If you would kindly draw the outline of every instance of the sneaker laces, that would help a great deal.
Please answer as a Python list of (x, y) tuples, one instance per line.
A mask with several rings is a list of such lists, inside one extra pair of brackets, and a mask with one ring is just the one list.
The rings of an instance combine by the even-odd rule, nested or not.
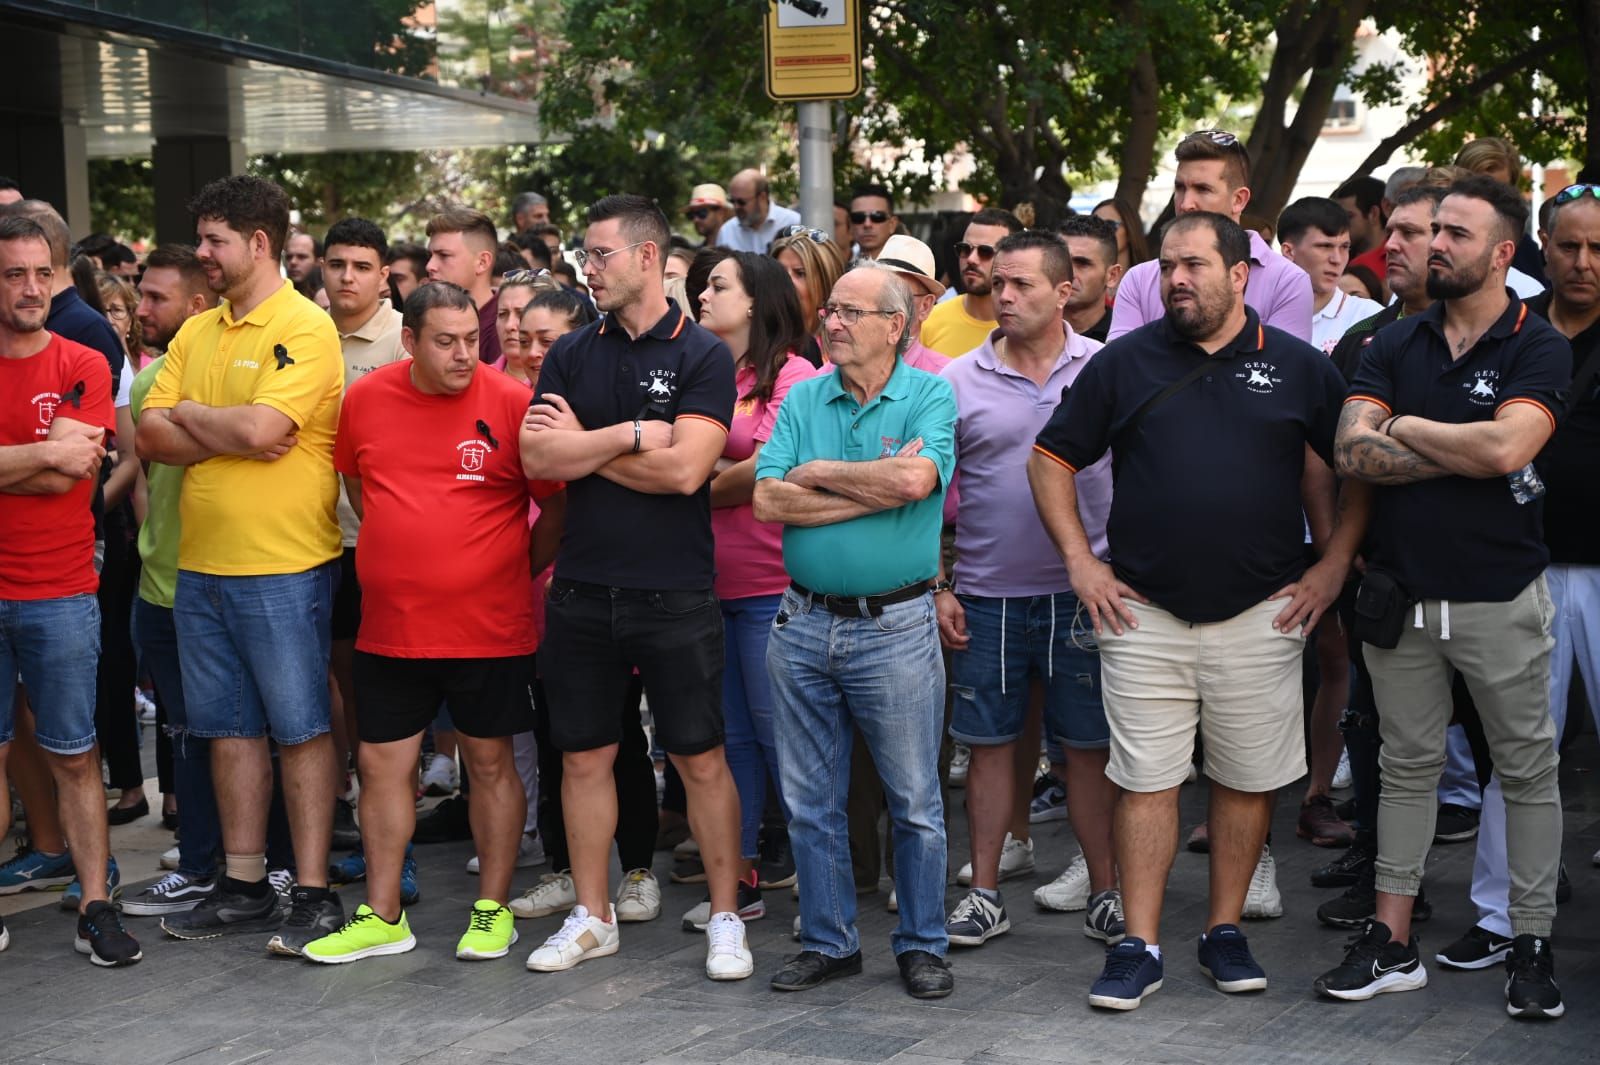
[(150, 895), (164, 896), (191, 884), (193, 880), (188, 875), (178, 871), (171, 871), (164, 876), (147, 890)]
[(1253, 893), (1268, 893), (1272, 885), (1272, 867), (1268, 861), (1269, 855), (1263, 852), (1252, 874), (1249, 890)]
[(711, 954), (736, 954), (742, 946), (743, 938), (743, 922), (734, 915), (717, 914), (709, 921), (706, 928)]
[(1208, 937), (1207, 942), (1225, 962), (1234, 965), (1255, 965), (1253, 956), (1249, 950), (1245, 936), (1239, 934)]
[(974, 891), (968, 893), (956, 906), (949, 919), (952, 923), (980, 916), (983, 912), (980, 903), (980, 896)]
[(283, 922), (285, 927), (310, 927), (314, 925), (319, 915), (324, 900), (297, 893), (292, 897), (290, 913)]
[(283, 895), (291, 888), (294, 882), (293, 875), (288, 869), (279, 869), (268, 872), (267, 879), (277, 894)]
[(380, 919), (374, 910), (359, 910), (351, 916), (348, 917), (338, 931), (341, 933), (351, 929), (368, 920)]
[(618, 902), (630, 899), (641, 900), (645, 889), (645, 882), (652, 877), (648, 870), (639, 869), (628, 872), (618, 898)]
[(578, 938), (587, 928), (590, 916), (582, 906), (573, 909), (565, 919), (560, 929), (547, 939), (546, 946), (559, 948), (568, 946)]
[(1136, 951), (1131, 949), (1127, 950), (1115, 949), (1106, 954), (1105, 964), (1101, 979), (1121, 980), (1135, 977), (1149, 953), (1141, 947)]
[(492, 934), (496, 920), (504, 907), (498, 907), (492, 910), (483, 909), (475, 907), (472, 911), (469, 923), (469, 932)]
[(1357, 934), (1348, 938), (1346, 942), (1347, 947), (1344, 964), (1360, 963), (1364, 966), (1379, 958), (1386, 943), (1376, 943), (1368, 941), (1372, 927), (1370, 923)]

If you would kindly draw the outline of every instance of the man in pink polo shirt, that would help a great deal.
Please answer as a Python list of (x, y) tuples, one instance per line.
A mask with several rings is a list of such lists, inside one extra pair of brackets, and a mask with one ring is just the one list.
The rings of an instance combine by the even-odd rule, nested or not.
[[(1092, 629), (1079, 610), (1064, 566), (1040, 521), (1025, 474), (1033, 441), (1056, 407), (1062, 394), (1102, 345), (1077, 335), (1062, 317), (1072, 293), (1071, 255), (1064, 239), (1050, 232), (1028, 231), (1007, 236), (997, 245), (991, 278), (999, 326), (980, 347), (944, 370), (957, 398), (957, 471), (966, 487), (957, 516), (955, 581), (936, 584), (936, 608), (942, 640), (949, 651), (954, 700), (949, 734), (971, 748), (967, 803), (972, 842), (971, 890), (950, 915), (945, 928), (952, 946), (977, 946), (1010, 928), (998, 886), (1002, 849), (1013, 814), (1014, 750), (1032, 700), (1042, 701), (1046, 727), (1067, 751), (1068, 810), (1083, 853), (1062, 876), (1077, 898), (1067, 909), (1089, 909), (1084, 932), (1114, 945), (1124, 934), (1111, 839), (1111, 812), (1116, 790), (1105, 775), (1110, 737), (1100, 696), (1099, 663)], [(1098, 556), (1106, 557), (1105, 527), (1112, 497), (1109, 456), (1076, 474), (1080, 514)]]
[[(1223, 214), (1238, 222), (1252, 195), (1249, 186), (1250, 160), (1242, 142), (1230, 132), (1205, 129), (1186, 136), (1174, 150), (1178, 165), (1174, 183), (1174, 212), (1180, 216), (1197, 210)], [(1262, 324), (1274, 326), (1310, 343), (1312, 338), (1313, 291), (1307, 272), (1274, 251), (1256, 231), (1246, 229), (1250, 240), (1250, 270), (1244, 297), (1245, 303), (1256, 311)], [(1132, 267), (1119, 285), (1108, 336), (1109, 341), (1166, 315), (1160, 297), (1160, 260), (1153, 259)]]

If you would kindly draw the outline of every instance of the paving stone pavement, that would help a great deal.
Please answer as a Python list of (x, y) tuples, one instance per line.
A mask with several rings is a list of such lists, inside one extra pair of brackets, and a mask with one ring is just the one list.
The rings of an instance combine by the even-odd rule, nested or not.
[[(701, 888), (667, 883), (670, 855), (657, 854), (665, 904), (659, 921), (623, 926), (621, 954), (554, 975), (528, 973), (521, 962), (560, 918), (518, 922), (522, 943), (503, 961), (471, 964), (454, 961), (453, 947), (475, 895), (467, 843), (418, 848), (423, 901), (409, 911), (420, 946), (406, 955), (329, 968), (268, 956), (262, 935), (187, 944), (163, 937), (153, 919), (127, 919), (144, 946), (144, 962), (126, 970), (97, 970), (71, 950), (72, 919), (50, 904), (7, 916), (13, 944), (0, 958), (0, 1061), (46, 1065), (354, 1065), (516, 1065), (630, 1063), (1001, 1065), (1042, 1062), (1167, 1065), (1526, 1063), (1595, 1061), (1600, 1055), (1600, 870), (1590, 865), (1600, 837), (1600, 747), (1585, 735), (1563, 761), (1567, 861), (1575, 891), (1555, 930), (1557, 973), (1568, 1003), (1567, 1017), (1544, 1025), (1511, 1021), (1504, 1012), (1501, 970), (1452, 974), (1432, 963), (1431, 954), (1470, 926), (1471, 845), (1435, 847), (1427, 876), (1436, 916), (1419, 928), (1431, 981), (1427, 989), (1352, 1005), (1319, 1000), (1309, 991), (1312, 978), (1338, 961), (1346, 936), (1317, 926), (1312, 911), (1329, 893), (1309, 887), (1308, 873), (1332, 855), (1294, 838), (1293, 804), (1286, 795), (1275, 821), (1275, 852), (1287, 915), (1245, 928), (1272, 982), (1261, 995), (1224, 996), (1197, 970), (1192, 945), (1205, 917), (1205, 858), (1179, 854), (1165, 912), (1166, 986), (1132, 1014), (1101, 1014), (1084, 1003), (1103, 948), (1081, 934), (1082, 916), (1037, 912), (1030, 890), (1059, 873), (1075, 850), (1063, 821), (1037, 827), (1038, 876), (1004, 885), (1014, 929), (981, 949), (953, 952), (956, 993), (937, 1003), (918, 1003), (903, 994), (888, 943), (887, 889), (860, 900), (865, 972), (799, 995), (772, 993), (765, 981), (795, 947), (788, 934), (796, 906), (788, 891), (768, 892), (769, 916), (748, 926), (757, 972), (750, 981), (714, 984), (703, 977), (704, 938), (680, 931), (678, 916), (701, 898)], [(1200, 818), (1204, 784), (1183, 789), (1185, 826)], [(965, 819), (957, 811), (952, 828), (952, 866), (965, 859)], [(123, 869), (130, 884), (153, 878), (153, 859)], [(364, 897), (358, 885), (342, 892), (348, 911)], [(538, 879), (536, 868), (519, 873), (519, 887)]]

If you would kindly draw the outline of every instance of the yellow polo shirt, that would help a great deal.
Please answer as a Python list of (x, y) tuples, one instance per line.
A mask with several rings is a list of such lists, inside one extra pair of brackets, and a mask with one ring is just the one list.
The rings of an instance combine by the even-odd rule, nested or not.
[(282, 412), (297, 426), (298, 444), (275, 463), (234, 456), (216, 456), (188, 468), (180, 497), (179, 569), (229, 576), (300, 573), (341, 555), (340, 530), (335, 513), (338, 485), (332, 458), (344, 378), (344, 366), (337, 332), (329, 316), (285, 281), (282, 287), (243, 318), (235, 321), (229, 303), (189, 318), (174, 339), (145, 401), (144, 410), (171, 408), (184, 398), (217, 408), (262, 404)]
[(935, 306), (921, 328), (920, 339), (924, 345), (952, 359), (960, 357), (981, 347), (998, 323), (976, 319), (967, 313), (963, 297), (958, 295)]

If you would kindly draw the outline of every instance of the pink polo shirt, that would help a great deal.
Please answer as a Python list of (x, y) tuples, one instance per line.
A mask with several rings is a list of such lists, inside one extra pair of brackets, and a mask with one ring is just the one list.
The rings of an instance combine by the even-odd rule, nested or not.
[[(1256, 310), (1263, 324), (1274, 326), (1308, 343), (1312, 340), (1313, 294), (1309, 277), (1304, 270), (1273, 250), (1257, 232), (1247, 229), (1251, 250), (1251, 265), (1244, 301)], [(1107, 342), (1166, 315), (1160, 296), (1160, 262), (1154, 259), (1131, 267), (1118, 286)]]
[[(714, 591), (721, 600), (781, 594), (790, 583), (782, 561), (782, 524), (756, 522), (751, 502), (736, 506), (713, 508), (711, 513), (716, 565)], [(747, 366), (737, 369), (735, 381), (737, 399), (723, 457), (740, 462), (754, 454), (757, 444), (766, 442), (771, 436), (783, 398), (794, 384), (819, 372), (806, 359), (792, 353), (778, 372), (770, 399), (763, 401), (748, 397), (755, 384), (755, 371)]]
[[(1077, 334), (1063, 322), (1063, 350), (1043, 386), (999, 361), (995, 348), (998, 329), (978, 349), (951, 364), (942, 375), (955, 390), (958, 413), (956, 431), (957, 471), (963, 490), (956, 522), (956, 585), (960, 593), (992, 597), (1015, 597), (1051, 594), (1071, 589), (1066, 570), (1038, 515), (1025, 469), (1037, 435), (1054, 413), (1063, 393), (1103, 345)], [(1110, 453), (1075, 475), (1079, 513), (1094, 554), (1103, 560), (1108, 557), (1106, 527), (1112, 496)]]
[[(915, 337), (902, 358), (906, 363), (914, 368), (938, 375), (942, 375), (947, 367), (952, 364), (955, 360), (925, 345)], [(958, 510), (959, 498), (959, 477), (953, 477), (946, 494), (943, 511), (943, 521), (946, 526), (954, 524)]]

